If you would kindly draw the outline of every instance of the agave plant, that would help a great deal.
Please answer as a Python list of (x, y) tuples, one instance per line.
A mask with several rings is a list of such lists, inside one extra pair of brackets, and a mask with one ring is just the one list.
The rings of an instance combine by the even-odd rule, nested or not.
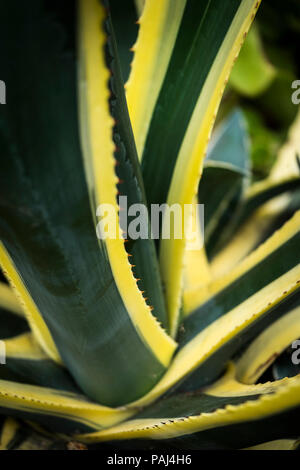
[[(46, 444), (74, 440), (91, 446), (183, 448), (244, 448), (274, 440), (270, 447), (296, 448), (300, 413), (300, 386), (296, 350), (286, 349), (300, 337), (300, 249), (299, 174), (296, 159), (298, 119), (271, 175), (266, 180), (252, 183), (247, 131), (241, 111), (236, 110), (217, 129), (208, 145), (217, 110), (230, 72), (260, 3), (252, 0), (148, 0), (137, 3), (141, 11), (130, 74), (125, 89), (121, 69), (129, 56), (121, 33), (129, 20), (130, 2), (122, 2), (122, 15), (101, 0), (30, 1), (2, 0), (0, 17), (1, 79), (6, 84), (7, 102), (1, 106), (0, 263), (7, 281), (0, 284), (0, 343), (3, 355), (0, 376), (1, 446), (9, 449), (27, 440), (29, 425), (47, 436)], [(106, 203), (117, 210), (116, 229), (120, 229), (120, 195), (127, 196), (129, 205), (176, 204), (180, 205), (205, 204), (205, 246), (195, 211), (190, 211), (190, 225), (197, 226), (197, 246), (190, 249), (187, 235), (176, 239), (173, 226), (169, 239), (97, 237), (97, 208)]]

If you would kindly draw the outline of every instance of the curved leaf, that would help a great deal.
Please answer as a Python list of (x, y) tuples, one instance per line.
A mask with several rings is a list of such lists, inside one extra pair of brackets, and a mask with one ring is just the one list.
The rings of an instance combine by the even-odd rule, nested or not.
[[(160, 93), (147, 137), (142, 164), (148, 203), (168, 203), (169, 207), (176, 203), (183, 208), (185, 204), (191, 204), (197, 190), (207, 143), (222, 94), (235, 57), (238, 53), (244, 36), (249, 28), (260, 3), (246, 0), (241, 2), (229, 2), (212, 1), (208, 3), (190, 0), (186, 7), (164, 84)], [(183, 260), (185, 249), (185, 239), (176, 239), (172, 233), (169, 240), (162, 240), (160, 248), (160, 259), (163, 282), (166, 286), (166, 297), (172, 335), (176, 334), (180, 309), (183, 269)]]
[(235, 381), (232, 368), (222, 379), (213, 386), (205, 390), (192, 394), (182, 394), (166, 399), (130, 420), (113, 428), (79, 437), (87, 442), (111, 441), (116, 445), (120, 445), (120, 441), (130, 441), (131, 447), (138, 444), (137, 439), (144, 448), (148, 445), (155, 445), (154, 440), (162, 440), (161, 445), (165, 449), (176, 447), (183, 449), (221, 449), (242, 447), (260, 443), (266, 440), (287, 438), (297, 435), (297, 423), (300, 412), (300, 381), (299, 377), (271, 384), (251, 386), (245, 386)]
[(42, 316), (24, 283), (3, 243), (0, 240), (0, 264), (16, 295), (22, 307), (29, 325), (40, 345), (50, 358), (57, 362), (62, 362), (50, 332)]
[(0, 380), (0, 408), (1, 414), (6, 414), (41, 424), (47, 429), (54, 432), (59, 432), (67, 435), (71, 435), (77, 432), (87, 432), (111, 426), (127, 418), (132, 415), (132, 411), (127, 411), (124, 409), (114, 409), (98, 405), (88, 401), (82, 395), (78, 395), (70, 392), (60, 392), (54, 389)]
[[(128, 274), (127, 278), (120, 277), (115, 265), (111, 268), (105, 244), (97, 241), (95, 221), (90, 204), (90, 196), (84, 172), (78, 125), (77, 90), (77, 60), (74, 29), (75, 5), (73, 1), (61, 3), (45, 3), (41, 0), (33, 0), (30, 10), (14, 0), (2, 8), (0, 32), (3, 78), (11, 91), (9, 103), (1, 108), (0, 139), (5, 158), (1, 159), (1, 212), (0, 237), (18, 272), (18, 278), (29, 293), (48, 327), (63, 360), (76, 382), (87, 395), (100, 402), (115, 405), (133, 400), (147, 392), (162, 376), (175, 348), (175, 344), (157, 323), (136, 284), (123, 243), (113, 255), (115, 262), (122, 259)], [(109, 72), (105, 65), (104, 45), (107, 38), (102, 28), (102, 22), (105, 18), (105, 10), (98, 1), (89, 0), (84, 2), (88, 15), (88, 24), (92, 37), (98, 39), (91, 51), (97, 55), (94, 64), (98, 78), (98, 66), (102, 78), (98, 86), (103, 113), (90, 125), (97, 132), (100, 154), (107, 165), (101, 166), (102, 189), (109, 184), (114, 205), (116, 193), (112, 135), (113, 125), (109, 113)], [(118, 278), (122, 284), (120, 292)]]

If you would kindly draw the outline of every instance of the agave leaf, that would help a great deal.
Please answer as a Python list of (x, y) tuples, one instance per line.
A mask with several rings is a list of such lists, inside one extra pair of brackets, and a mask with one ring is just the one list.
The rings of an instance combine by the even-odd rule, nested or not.
[(6, 414), (41, 424), (47, 430), (64, 434), (71, 435), (77, 432), (86, 432), (100, 429), (111, 426), (131, 416), (134, 412), (124, 409), (115, 409), (95, 404), (87, 400), (84, 396), (65, 391), (19, 383), (4, 380), (0, 380), (0, 404), (1, 414)]
[[(180, 330), (179, 340), (180, 348), (167, 372), (158, 384), (146, 395), (141, 399), (131, 404), (132, 407), (145, 406), (164, 394), (178, 387), (185, 391), (194, 390), (210, 383), (217, 378), (222, 371), (227, 361), (240, 349), (241, 345), (251, 340), (268, 326), (291, 310), (299, 306), (299, 295), (300, 265), (295, 253), (299, 251), (291, 248), (292, 244), (299, 242), (299, 213), (276, 234), (249, 259), (249, 265), (245, 264), (238, 277), (237, 271), (219, 283), (212, 283), (212, 290), (203, 287), (200, 305), (192, 314), (186, 317)], [(266, 280), (261, 279), (252, 291), (247, 282), (247, 267), (256, 261), (263, 260), (260, 264), (261, 272), (266, 271), (267, 275)], [(282, 249), (282, 255), (277, 265), (271, 267), (279, 270), (271, 274), (267, 268), (270, 259), (278, 254)], [(235, 291), (239, 281), (248, 292), (245, 297), (241, 296), (239, 290)], [(246, 272), (243, 284), (243, 268)], [(227, 297), (226, 291), (232, 294)]]
[[(234, 46), (241, 31), (243, 36), (249, 24), (245, 25), (248, 16), (252, 16), (258, 5), (250, 1), (224, 3), (217, 0), (209, 2), (190, 0), (186, 5), (170, 61), (152, 117), (143, 156), (142, 164), (148, 203), (162, 203), (167, 201), (173, 175), (177, 161), (183, 159), (182, 145), (185, 149), (189, 143), (191, 150), (200, 132), (199, 127), (203, 121), (210, 131), (212, 118), (207, 122), (209, 109), (206, 114), (200, 113), (200, 97), (202, 105), (208, 105), (213, 98), (212, 83), (218, 84), (225, 64), (228, 60), (230, 64), (226, 71), (225, 80), (240, 46), (241, 38), (239, 37), (239, 48)], [(219, 98), (224, 86), (224, 80), (216, 92)], [(186, 167), (184, 174), (188, 173), (188, 159), (185, 154)], [(206, 130), (205, 148), (209, 135)], [(213, 116), (217, 107), (216, 102), (213, 108)]]
[[(176, 345), (157, 323), (136, 284), (124, 246), (121, 242), (113, 256), (120, 269), (116, 278), (116, 266), (110, 266), (111, 254), (105, 245), (97, 240), (95, 229), (95, 218), (90, 206), (89, 177), (85, 178), (78, 125), (76, 60), (73, 25), (75, 10), (74, 1), (63, 6), (34, 0), (30, 10), (14, 1), (4, 5), (1, 17), (1, 43), (6, 45), (3, 54), (2, 69), (3, 77), (11, 91), (10, 100), (3, 112), (0, 125), (1, 147), (7, 158), (1, 159), (1, 239), (16, 269), (10, 276), (14, 284), (20, 281), (19, 291), (23, 300), (32, 301), (46, 324), (62, 358), (76, 382), (87, 395), (103, 403), (118, 405), (134, 399), (148, 391), (164, 372)], [(116, 193), (112, 133), (113, 126), (108, 107), (109, 90), (107, 84), (110, 74), (104, 63), (104, 43), (107, 37), (101, 27), (106, 11), (99, 2), (88, 0), (85, 4), (90, 16), (90, 30), (92, 35), (97, 32), (97, 44), (91, 49), (97, 55), (93, 66), (102, 73), (98, 89), (102, 106), (96, 123), (92, 120), (91, 127), (99, 136), (98, 141), (101, 183), (108, 187), (111, 198), (104, 201), (115, 203)], [(119, 276), (123, 265), (128, 277)], [(116, 283), (121, 278), (121, 290)], [(14, 56), (13, 67), (10, 56)]]
[(127, 81), (130, 72), (133, 53), (132, 48), (137, 36), (138, 31), (136, 6), (134, 0), (124, 0), (120, 2), (117, 0), (109, 0), (110, 11), (117, 45), (123, 80)]
[[(110, 159), (115, 165), (118, 184), (111, 178), (110, 192), (108, 192), (106, 175), (101, 178), (91, 177), (90, 188), (92, 203), (92, 207), (107, 203), (109, 197), (115, 192), (114, 206), (117, 213), (126, 212), (128, 208), (132, 209), (137, 204), (147, 207), (141, 173), (137, 157), (126, 104), (117, 53), (110, 18), (104, 23), (108, 34), (106, 49), (106, 57), (107, 65), (111, 71), (110, 84), (110, 112), (114, 120), (114, 125), (112, 130), (115, 144), (114, 156), (102, 150), (102, 161)], [(133, 314), (141, 307), (140, 296), (143, 291), (153, 314), (164, 328), (168, 329), (168, 321), (154, 242), (151, 237), (131, 239), (130, 232), (125, 236), (128, 238), (126, 248), (123, 239), (115, 241), (106, 239), (106, 245), (111, 267), (114, 272), (119, 291), (128, 299), (134, 294), (138, 303), (134, 305)], [(98, 124), (97, 117), (95, 111), (100, 102), (100, 98), (105, 99), (98, 92), (98, 83), (102, 76), (100, 66), (105, 67), (105, 63), (100, 63), (97, 71), (94, 67), (95, 54), (97, 54), (96, 37), (91, 35), (91, 17), (84, 20), (87, 15), (83, 9), (80, 30), (82, 43), (81, 52), (81, 68), (82, 80), (80, 87), (83, 134), (82, 139), (85, 149), (89, 149), (85, 155), (85, 164), (87, 175), (92, 171), (97, 176), (96, 167), (99, 163), (99, 150), (98, 145), (102, 143), (98, 134), (91, 132), (86, 123)], [(121, 207), (117, 196), (127, 197), (127, 208)], [(120, 263), (120, 259), (116, 255), (116, 246), (126, 260), (126, 265)], [(130, 227), (131, 219), (128, 215), (128, 223), (122, 223), (120, 215), (120, 226), (123, 230)], [(139, 324), (140, 331), (146, 331), (137, 313), (135, 321)], [(95, 20), (95, 34), (99, 35), (98, 25)], [(149, 309), (144, 318), (150, 320)], [(112, 119), (107, 112), (108, 123)], [(148, 224), (148, 232), (150, 235), (150, 224)], [(163, 341), (164, 334), (159, 338)], [(129, 264), (127, 256), (131, 257)], [(154, 329), (158, 330), (152, 321)], [(92, 4), (88, 8), (92, 11)], [(132, 285), (131, 291), (127, 288)], [(119, 206), (115, 203), (118, 199)], [(92, 38), (93, 48), (90, 42)], [(169, 341), (165, 338), (165, 344)]]
[[(166, 202), (171, 206), (178, 202), (183, 208), (185, 204), (191, 204), (196, 193), (207, 143), (221, 96), (233, 62), (238, 53), (244, 36), (249, 28), (260, 2), (249, 1), (225, 3), (217, 0), (208, 3), (190, 0), (186, 5), (167, 72), (158, 97), (149, 128), (143, 154), (142, 165), (148, 204), (161, 204)], [(185, 239), (175, 239), (171, 232), (170, 240), (162, 240), (160, 247), (160, 262), (163, 281), (166, 287), (166, 297), (172, 335), (175, 336), (178, 324), (180, 306), (185, 247)]]
[[(116, 446), (123, 440), (130, 440), (130, 446), (136, 444), (135, 440), (139, 440), (144, 447), (151, 442), (155, 446), (155, 440), (162, 440), (161, 446), (166, 449), (174, 447), (193, 449), (226, 448), (233, 448), (242, 447), (272, 439), (291, 437), (297, 433), (297, 421), (294, 416), (299, 416), (300, 410), (300, 377), (266, 384), (252, 385), (245, 385), (237, 382), (234, 375), (235, 369), (231, 366), (225, 376), (213, 385), (202, 391), (186, 394), (179, 394), (163, 400), (137, 415), (133, 419), (109, 429), (79, 437), (87, 442), (112, 441)], [(284, 423), (290, 423), (285, 428)]]
[(0, 264), (5, 274), (18, 298), (24, 312), (26, 318), (40, 345), (50, 358), (59, 363), (61, 363), (61, 359), (49, 330), (45, 321), (21, 277), (8, 252), (2, 242), (0, 242)]
[[(178, 351), (168, 371), (158, 384), (143, 398), (132, 404), (132, 406), (143, 406), (150, 403), (157, 398), (176, 389), (182, 391), (192, 391), (208, 385), (217, 379), (223, 371), (228, 360), (239, 351), (242, 345), (251, 340), (272, 323), (293, 309), (299, 306), (299, 291), (296, 287), (299, 271), (288, 274), (281, 279), (226, 314), (205, 328), (196, 336)], [(278, 290), (282, 288), (288, 294), (278, 295)]]
[[(110, 96), (106, 86), (104, 71), (108, 74), (103, 56), (99, 56), (96, 40), (99, 35), (98, 21), (94, 16), (95, 11), (100, 13), (97, 1), (93, 0), (81, 3), (80, 18), (81, 46), (81, 72), (83, 79), (81, 90), (82, 123), (85, 147), (85, 166), (89, 182), (89, 190), (92, 194), (92, 205), (109, 204), (119, 212), (117, 201), (118, 192), (128, 197), (128, 205), (139, 203), (146, 206), (143, 184), (138, 162), (119, 71), (117, 53), (113, 35), (111, 22), (109, 18), (105, 28), (109, 31), (109, 38), (102, 37), (102, 41), (107, 41), (108, 63), (112, 71)], [(143, 288), (159, 320), (166, 326), (165, 309), (154, 245), (151, 239), (133, 241), (128, 250), (133, 257), (134, 267), (129, 261), (123, 238), (116, 239), (106, 238), (105, 243), (107, 254), (114, 277), (129, 314), (149, 345), (155, 352), (164, 365), (168, 365), (176, 344), (163, 331), (153, 317), (142, 295)], [(103, 129), (102, 139), (99, 138), (98, 127), (99, 118), (107, 123), (107, 129)], [(112, 132), (115, 139), (115, 147), (110, 138)], [(118, 176), (122, 179), (118, 181), (115, 169), (117, 163)], [(142, 281), (142, 289), (136, 284)], [(91, 126), (87, 130), (86, 121)], [(107, 102), (110, 97), (110, 110)], [(98, 86), (101, 79), (102, 89)], [(95, 68), (95, 60), (99, 69)], [(103, 150), (103, 142), (107, 143)], [(99, 114), (101, 104), (101, 114)]]

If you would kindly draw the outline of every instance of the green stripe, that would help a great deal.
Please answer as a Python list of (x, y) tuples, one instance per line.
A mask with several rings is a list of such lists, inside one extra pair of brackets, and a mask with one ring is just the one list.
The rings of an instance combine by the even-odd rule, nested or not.
[(126, 82), (129, 76), (131, 63), (133, 59), (133, 54), (130, 50), (137, 38), (138, 30), (137, 19), (138, 19), (134, 0), (122, 0), (121, 2), (118, 0), (109, 0), (110, 12), (112, 17), (112, 21), (115, 33), (123, 78), (124, 82)]
[(155, 418), (160, 419), (168, 418), (170, 419), (184, 417), (197, 416), (203, 413), (212, 413), (218, 409), (222, 409), (228, 405), (238, 405), (250, 400), (255, 400), (260, 396), (258, 395), (228, 396), (215, 396), (206, 394), (198, 391), (199, 392), (187, 393), (179, 393), (173, 396), (161, 400), (140, 413), (134, 416), (133, 420)]
[(66, 369), (58, 365), (49, 359), (39, 360), (20, 358), (7, 357), (5, 365), (0, 366), (0, 379), (5, 380), (32, 385), (41, 386), (58, 390), (66, 391), (80, 394), (81, 392)]

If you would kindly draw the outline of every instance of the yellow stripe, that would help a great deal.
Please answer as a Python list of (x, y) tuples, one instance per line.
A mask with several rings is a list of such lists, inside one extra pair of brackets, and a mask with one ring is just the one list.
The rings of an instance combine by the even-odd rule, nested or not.
[(185, 7), (186, 0), (147, 0), (141, 17), (139, 21), (140, 24), (138, 38), (136, 43), (133, 49), (135, 53), (131, 68), (130, 76), (126, 86), (128, 107), (136, 143), (138, 155), (141, 158), (153, 111), (164, 79), (171, 56)]
[(211, 273), (209, 265), (204, 247), (203, 248), (196, 250), (186, 252), (185, 257), (184, 284), (184, 291), (188, 296), (188, 292), (196, 290), (203, 287), (208, 284), (211, 280)]
[(25, 333), (10, 339), (5, 340), (5, 345), (6, 357), (15, 358), (35, 360), (44, 360), (48, 358), (48, 357), (39, 346), (32, 333)]
[(211, 276), (210, 267), (206, 255), (200, 221), (196, 211), (197, 198), (194, 198), (192, 216), (192, 222), (191, 222), (193, 233), (195, 233), (195, 240), (187, 241), (185, 257), (184, 280), (184, 288), (185, 292), (191, 290), (193, 291), (202, 287), (211, 281)]
[(18, 315), (23, 315), (23, 311), (20, 304), (17, 299), (11, 287), (4, 283), (0, 282), (0, 307), (5, 309)]
[(0, 264), (6, 277), (10, 283), (25, 313), (26, 318), (38, 342), (49, 357), (50, 357), (55, 361), (61, 363), (61, 359), (47, 326), (42, 317), (24, 283), (17, 271), (10, 257), (3, 244), (0, 241)]
[(11, 418), (7, 418), (4, 423), (0, 438), (0, 450), (8, 450), (9, 445), (13, 440), (19, 428), (19, 424), (13, 419)]
[[(108, 87), (109, 73), (104, 61), (104, 54), (105, 36), (100, 26), (104, 21), (105, 13), (103, 8), (98, 0), (83, 0), (79, 1), (80, 9), (80, 50), (81, 77), (85, 77), (85, 85), (80, 87), (82, 107), (84, 102), (87, 112), (89, 127), (89, 144), (90, 151), (85, 157), (85, 164), (90, 169), (86, 170), (95, 177), (94, 181), (96, 205), (103, 203), (108, 204), (115, 209), (117, 215), (116, 226), (119, 227), (119, 221), (117, 199), (117, 178), (115, 172), (114, 147), (112, 139), (112, 132), (114, 123), (109, 111), (109, 91)], [(105, 240), (107, 252), (112, 272), (119, 292), (133, 324), (143, 340), (162, 364), (167, 367), (177, 345), (161, 327), (153, 315), (142, 294), (132, 273), (132, 267), (128, 259), (128, 255), (125, 249), (124, 241), (120, 236), (115, 239), (109, 238)]]
[[(170, 188), (167, 201), (169, 205), (180, 203), (183, 209), (184, 204), (191, 204), (197, 191), (205, 153), (218, 107), (232, 67), (246, 34), (249, 29), (260, 2), (249, 0), (243, 0), (222, 45), (208, 76), (198, 100), (180, 150)], [(162, 240), (160, 260), (163, 280), (166, 286), (166, 297), (172, 335), (176, 335), (181, 300), (183, 267), (183, 260), (185, 249), (185, 240), (173, 239), (168, 240)]]
[(261, 181), (255, 183), (250, 186), (247, 190), (245, 194), (245, 199), (251, 200), (253, 197), (257, 196), (265, 191), (270, 190), (270, 191), (277, 186), (279, 185), (277, 184), (282, 184), (300, 180), (299, 175), (291, 175), (289, 176), (280, 178), (280, 179), (267, 178)]
[(190, 314), (193, 311), (199, 306), (231, 284), (240, 277), (255, 266), (299, 232), (300, 224), (300, 211), (298, 211), (285, 225), (271, 236), (265, 243), (261, 245), (242, 262), (226, 275), (214, 281), (206, 287), (200, 290), (195, 290), (186, 294), (184, 300), (184, 310), (186, 315)]

